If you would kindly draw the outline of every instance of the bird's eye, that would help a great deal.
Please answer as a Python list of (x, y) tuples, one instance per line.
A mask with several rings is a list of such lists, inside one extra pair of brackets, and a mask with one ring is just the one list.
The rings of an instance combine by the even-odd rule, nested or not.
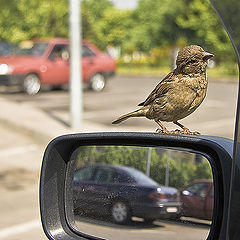
[(188, 64), (192, 64), (196, 62), (196, 60), (194, 59), (190, 59), (188, 62)]

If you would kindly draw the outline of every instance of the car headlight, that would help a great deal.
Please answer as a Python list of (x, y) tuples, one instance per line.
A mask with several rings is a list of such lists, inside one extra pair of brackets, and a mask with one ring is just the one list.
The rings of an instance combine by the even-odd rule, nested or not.
[(12, 67), (6, 64), (0, 64), (0, 75), (2, 75), (11, 74), (13, 69)]

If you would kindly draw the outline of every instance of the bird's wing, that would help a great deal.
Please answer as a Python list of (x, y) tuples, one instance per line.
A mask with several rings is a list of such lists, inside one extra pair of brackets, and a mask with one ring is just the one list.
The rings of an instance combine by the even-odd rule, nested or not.
[(149, 95), (144, 102), (143, 102), (137, 105), (140, 106), (144, 106), (148, 105), (154, 101), (154, 100), (162, 95), (164, 95), (168, 90), (174, 86), (173, 83), (176, 79), (174, 77), (174, 73), (172, 72), (170, 72), (163, 80), (159, 82), (159, 83)]

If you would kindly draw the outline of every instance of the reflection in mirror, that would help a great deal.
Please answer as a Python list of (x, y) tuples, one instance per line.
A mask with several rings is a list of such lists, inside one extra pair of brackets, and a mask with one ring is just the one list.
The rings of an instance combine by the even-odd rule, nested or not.
[(207, 238), (211, 225), (214, 198), (213, 179), (211, 166), (207, 158), (199, 154), (185, 151), (155, 147), (117, 146), (82, 146), (76, 150), (71, 158), (72, 166), (71, 182), (72, 210), (75, 222), (74, 227), (79, 231), (86, 234), (107, 239), (168, 239), (173, 240), (178, 239), (191, 239), (194, 233), (194, 239), (202, 240)]

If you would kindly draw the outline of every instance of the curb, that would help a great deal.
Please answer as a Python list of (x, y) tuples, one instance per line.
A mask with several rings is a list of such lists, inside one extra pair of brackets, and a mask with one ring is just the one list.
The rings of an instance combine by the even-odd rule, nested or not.
[[(0, 124), (9, 129), (25, 135), (33, 139), (37, 143), (41, 145), (45, 145), (58, 136), (71, 133), (90, 132), (100, 132), (105, 131), (109, 132), (134, 131), (139, 131), (139, 127), (110, 126), (106, 126), (101, 124), (93, 123), (84, 120), (81, 129), (73, 129), (68, 127), (45, 112), (41, 110), (28, 105), (24, 103), (15, 103), (0, 97), (0, 109), (1, 107), (0, 116)], [(151, 129), (144, 129), (146, 132)]]
[(61, 124), (54, 120), (42, 111), (26, 105), (24, 104), (11, 102), (0, 97), (0, 109), (1, 107), (0, 116), (0, 123), (10, 129), (31, 137), (35, 141), (40, 144), (45, 144), (49, 141), (56, 136), (62, 134), (67, 133), (71, 130), (65, 127)]

